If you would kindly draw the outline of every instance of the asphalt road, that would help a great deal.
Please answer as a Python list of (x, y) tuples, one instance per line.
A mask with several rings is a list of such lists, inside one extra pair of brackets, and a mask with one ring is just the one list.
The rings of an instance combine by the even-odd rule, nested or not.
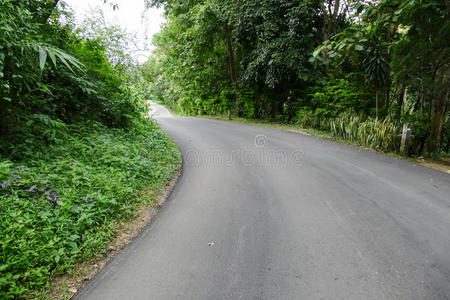
[(150, 226), (77, 295), (76, 299), (450, 299), (450, 175), (411, 163), (354, 147), (292, 132), (209, 119), (157, 117), (164, 130), (178, 143), (184, 158), (184, 171), (172, 194)]

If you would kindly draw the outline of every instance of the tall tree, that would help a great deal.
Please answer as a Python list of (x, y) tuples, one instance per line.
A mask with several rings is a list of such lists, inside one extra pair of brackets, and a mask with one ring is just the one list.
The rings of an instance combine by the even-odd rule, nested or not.
[(430, 129), (425, 148), (425, 152), (436, 153), (440, 149), (442, 126), (447, 117), (450, 104), (449, 100), (450, 86), (450, 35), (450, 1), (431, 1), (427, 2), (416, 0), (411, 1), (387, 1), (380, 6), (380, 11), (386, 14), (395, 14), (402, 26), (404, 33), (403, 37), (395, 46), (395, 55), (394, 68), (396, 79), (421, 95), (428, 106)]

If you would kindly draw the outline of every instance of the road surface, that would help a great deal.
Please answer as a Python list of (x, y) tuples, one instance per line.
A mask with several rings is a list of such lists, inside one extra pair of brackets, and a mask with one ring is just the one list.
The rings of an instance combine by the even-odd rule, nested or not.
[(150, 111), (149, 116), (150, 116), (156, 119), (171, 117), (173, 117), (173, 116), (169, 110), (165, 107), (154, 102), (149, 101), (150, 107)]
[(402, 160), (358, 148), (292, 132), (215, 120), (191, 118), (176, 118), (166, 114), (157, 120), (179, 146), (184, 158), (184, 170), (171, 196), (151, 224), (96, 277), (77, 295), (76, 299), (401, 299), (450, 299), (450, 175)]

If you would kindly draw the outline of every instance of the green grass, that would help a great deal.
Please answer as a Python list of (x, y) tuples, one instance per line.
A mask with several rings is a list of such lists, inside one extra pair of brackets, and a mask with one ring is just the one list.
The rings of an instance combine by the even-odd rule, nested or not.
[(51, 144), (40, 147), (36, 150), (25, 152), (20, 160), (12, 161), (4, 157), (0, 157), (0, 232), (0, 299), (42, 297), (42, 291), (48, 288), (52, 276), (65, 273), (82, 261), (100, 254), (108, 243), (113, 239), (117, 230), (115, 224), (131, 218), (138, 207), (146, 203), (147, 199), (138, 196), (143, 189), (160, 190), (172, 176), (181, 158), (177, 147), (154, 123), (148, 122), (137, 130), (109, 129), (97, 123), (86, 125), (70, 125), (58, 132), (58, 136)]

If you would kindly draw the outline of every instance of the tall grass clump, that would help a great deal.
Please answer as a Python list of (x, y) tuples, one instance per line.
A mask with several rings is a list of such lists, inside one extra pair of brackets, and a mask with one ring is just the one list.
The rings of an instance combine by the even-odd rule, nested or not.
[(334, 137), (352, 142), (358, 145), (386, 152), (397, 152), (400, 146), (401, 136), (401, 126), (392, 120), (389, 116), (383, 119), (371, 118), (373, 117), (365, 118), (358, 116), (349, 114), (345, 114), (327, 121), (326, 122), (330, 132)]

